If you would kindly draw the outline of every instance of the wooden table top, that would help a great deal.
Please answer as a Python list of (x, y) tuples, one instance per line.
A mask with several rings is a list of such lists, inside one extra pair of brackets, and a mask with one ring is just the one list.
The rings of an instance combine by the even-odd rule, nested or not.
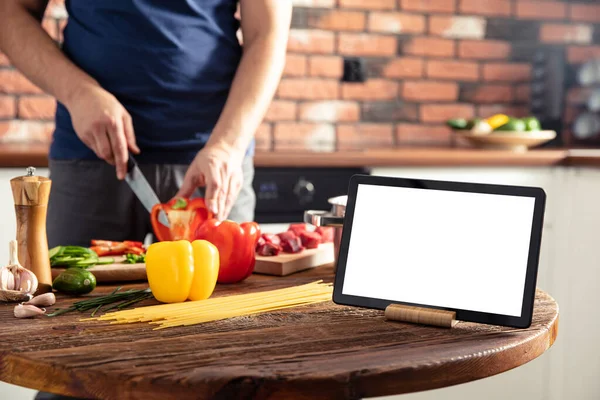
[[(266, 399), (278, 398), (293, 399), (347, 398), (351, 399), (404, 393), (444, 387), (491, 376), (522, 365), (539, 356), (553, 344), (558, 330), (558, 305), (548, 294), (538, 290), (535, 303), (533, 323), (529, 329), (516, 329), (460, 322), (453, 330), (386, 321), (382, 311), (339, 306), (330, 302), (192, 326), (153, 331), (150, 324), (112, 325), (99, 321), (79, 322), (86, 314), (67, 314), (55, 317), (22, 320), (12, 317), (13, 305), (0, 304), (0, 380), (35, 389), (84, 398), (120, 399), (208, 398), (215, 399), (246, 398)], [(267, 290), (311, 282), (317, 279), (332, 282), (332, 267), (321, 267), (286, 277), (253, 276), (243, 283), (231, 285), (219, 285), (215, 295)], [(55, 306), (62, 308), (75, 300), (61, 296)], [(108, 293), (114, 286), (98, 286), (93, 295)], [(143, 283), (123, 287), (147, 287)]]

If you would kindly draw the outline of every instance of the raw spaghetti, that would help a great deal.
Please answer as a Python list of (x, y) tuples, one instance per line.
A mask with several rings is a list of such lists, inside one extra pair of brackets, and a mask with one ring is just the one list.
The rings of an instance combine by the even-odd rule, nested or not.
[(180, 326), (192, 325), (235, 317), (250, 315), (327, 301), (332, 298), (332, 285), (317, 281), (308, 284), (281, 289), (238, 295), (220, 297), (203, 300), (143, 307), (127, 310), (113, 312), (105, 314), (99, 317), (84, 319), (89, 320), (112, 321), (111, 324), (121, 324), (143, 322), (160, 325), (154, 330)]

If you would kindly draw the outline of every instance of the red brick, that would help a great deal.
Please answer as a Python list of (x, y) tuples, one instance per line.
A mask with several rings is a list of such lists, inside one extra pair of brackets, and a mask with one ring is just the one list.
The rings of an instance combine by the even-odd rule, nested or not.
[(308, 66), (309, 76), (323, 77), (340, 78), (343, 76), (343, 59), (338, 56), (311, 56), (309, 60)]
[(358, 103), (350, 101), (320, 101), (316, 102), (308, 102), (300, 104), (300, 120), (304, 121), (323, 122), (336, 122), (341, 121), (345, 122), (358, 121), (360, 118), (360, 109)]
[(426, 104), (421, 106), (420, 111), (420, 119), (424, 122), (436, 122), (438, 123), (445, 122), (449, 119), (456, 118), (472, 118), (474, 115), (474, 106), (467, 104)]
[(264, 151), (268, 151), (272, 150), (273, 144), (273, 139), (272, 128), (270, 124), (266, 123), (262, 123), (255, 134), (256, 146), (255, 144), (256, 150)]
[(477, 116), (482, 118), (486, 118), (496, 114), (503, 114), (518, 118), (527, 116), (529, 115), (529, 111), (528, 107), (524, 106), (495, 105), (482, 105), (477, 108)]
[(292, 2), (293, 6), (298, 7), (311, 7), (330, 8), (335, 6), (336, 1), (334, 0), (293, 0)]
[(473, 16), (431, 16), (429, 20), (429, 34), (438, 35), (448, 38), (481, 39), (485, 38), (486, 22), (483, 17)]
[(574, 105), (582, 105), (586, 104), (593, 90), (592, 88), (586, 87), (573, 87), (568, 90), (567, 95), (567, 103)]
[(380, 122), (414, 121), (418, 121), (418, 104), (414, 103), (387, 101), (374, 101), (370, 102), (363, 102), (362, 105), (361, 121)]
[(403, 83), (401, 95), (402, 100), (418, 101), (456, 101), (458, 97), (458, 84), (451, 82), (416, 81), (406, 81)]
[(511, 52), (511, 47), (508, 42), (491, 40), (480, 41), (464, 40), (459, 43), (459, 57), (471, 59), (504, 59), (508, 58)]
[(397, 42), (395, 37), (377, 35), (363, 34), (339, 33), (338, 52), (346, 55), (367, 56), (391, 56), (395, 55), (397, 47)]
[(297, 122), (292, 123), (276, 123), (274, 131), (274, 137), (275, 151), (288, 150), (332, 151), (335, 151), (335, 128), (330, 124), (320, 124)]
[(15, 118), (16, 114), (16, 102), (14, 96), (0, 96), (0, 118), (5, 119), (10, 119)]
[(431, 60), (427, 62), (427, 76), (431, 78), (449, 79), (453, 79), (467, 81), (477, 81), (479, 78), (479, 67), (477, 63), (460, 61), (443, 61)]
[(569, 16), (571, 20), (585, 22), (600, 23), (600, 5), (584, 4), (571, 4), (570, 7)]
[(401, 145), (404, 144), (449, 144), (452, 132), (450, 128), (444, 125), (435, 125), (413, 124), (402, 123), (397, 125), (396, 132), (397, 143)]
[(369, 16), (368, 26), (370, 31), (374, 32), (395, 33), (421, 33), (425, 31), (425, 17), (420, 15), (399, 13), (383, 12), (371, 12)]
[(600, 58), (600, 46), (569, 46), (567, 50), (567, 54), (568, 62), (574, 64), (580, 64), (596, 58)]
[(311, 27), (315, 27), (320, 29), (342, 31), (364, 31), (366, 24), (366, 20), (365, 13), (360, 11), (331, 10), (333, 11), (328, 11), (322, 14), (315, 23), (309, 23)]
[(339, 4), (340, 8), (353, 9), (381, 10), (392, 9), (396, 8), (396, 0), (343, 0), (339, 0)]
[(398, 85), (396, 82), (382, 79), (370, 79), (363, 83), (342, 83), (342, 98), (348, 100), (389, 100), (397, 98), (398, 89)]
[(10, 65), (10, 61), (6, 55), (1, 52), (0, 53), (0, 66), (6, 66)]
[(423, 75), (424, 60), (417, 58), (395, 58), (386, 64), (382, 72), (382, 76), (389, 78), (417, 78)]
[(329, 53), (333, 53), (335, 48), (335, 37), (333, 32), (318, 30), (291, 29), (290, 31), (287, 49), (291, 52), (324, 54)]
[(366, 123), (355, 125), (338, 125), (336, 128), (338, 146), (336, 150), (362, 150), (368, 148), (389, 147), (393, 146), (394, 140), (392, 124), (381, 124)]
[(531, 88), (530, 84), (523, 84), (525, 85), (520, 85), (516, 86), (515, 91), (515, 100), (518, 102), (529, 103), (531, 98)]
[(472, 87), (463, 88), (461, 92), (461, 101), (476, 103), (509, 103), (513, 101), (514, 96), (513, 91), (514, 93), (513, 87), (509, 85), (487, 85), (477, 84)]
[(529, 81), (531, 76), (531, 65), (523, 63), (520, 64), (516, 63), (511, 64), (507, 63), (491, 63), (489, 64), (485, 64), (483, 68), (483, 79), (487, 81), (512, 82)]
[(56, 100), (50, 96), (22, 96), (18, 102), (18, 117), (21, 119), (37, 119), (48, 120), (53, 119), (56, 109)]
[(46, 32), (50, 35), (51, 38), (58, 41), (58, 28), (56, 20), (52, 18), (44, 18), (42, 21), (42, 26)]
[(511, 16), (511, 2), (508, 0), (459, 0), (459, 11), (464, 14), (473, 14), (491, 16)]
[(453, 40), (443, 39), (431, 37), (413, 37), (405, 42), (402, 49), (405, 54), (426, 56), (447, 57), (453, 57), (455, 52), (455, 45)]
[(455, 10), (455, 2), (448, 0), (400, 0), (400, 7), (404, 10), (421, 12), (429, 14), (432, 13), (453, 13)]
[(54, 122), (29, 121), (13, 120), (12, 121), (0, 122), (0, 139), (3, 143), (14, 142), (21, 142), (32, 143), (36, 142), (49, 144), (54, 130)]
[(286, 54), (286, 62), (285, 67), (283, 73), (284, 76), (295, 76), (293, 77), (305, 76), (307, 72), (307, 56), (295, 54)]
[(540, 38), (542, 42), (553, 43), (573, 43), (588, 44), (592, 42), (593, 36), (593, 31), (592, 26), (580, 24), (576, 25), (558, 24), (543, 24), (540, 31)]
[(567, 8), (565, 3), (555, 2), (524, 1), (520, 0), (516, 2), (516, 14), (519, 19), (539, 19), (543, 20), (558, 19), (565, 19)]
[(265, 116), (265, 121), (276, 121), (295, 120), (297, 113), (297, 104), (292, 101), (277, 100), (273, 100), (270, 105), (268, 110)]
[(38, 93), (43, 93), (40, 89), (32, 83), (19, 72), (15, 70), (0, 70), (0, 93), (19, 94), (23, 93), (27, 94)]
[(339, 84), (336, 80), (317, 79), (313, 78), (305, 79), (287, 79), (283, 78), (280, 83), (277, 92), (278, 97), (284, 99), (307, 99), (311, 100), (324, 99), (337, 99), (339, 96)]

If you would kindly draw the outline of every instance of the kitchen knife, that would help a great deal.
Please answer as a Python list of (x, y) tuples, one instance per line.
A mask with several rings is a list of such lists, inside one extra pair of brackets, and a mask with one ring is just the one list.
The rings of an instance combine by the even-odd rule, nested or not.
[[(136, 162), (130, 154), (129, 156), (127, 166), (127, 173), (125, 179), (144, 207), (150, 212), (151, 212), (154, 205), (160, 203), (159, 199), (139, 168)], [(168, 219), (164, 211), (159, 211), (158, 221), (169, 228), (170, 226)]]

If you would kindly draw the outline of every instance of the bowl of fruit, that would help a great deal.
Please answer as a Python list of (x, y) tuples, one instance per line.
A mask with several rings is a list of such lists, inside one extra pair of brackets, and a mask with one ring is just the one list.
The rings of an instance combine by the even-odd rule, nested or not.
[(480, 148), (497, 149), (503, 149), (517, 151), (526, 151), (530, 148), (538, 146), (552, 140), (556, 137), (556, 132), (552, 130), (543, 130), (538, 119), (534, 117), (517, 118), (508, 116), (503, 114), (497, 114), (488, 118), (462, 119), (461, 118), (448, 120), (447, 124), (454, 132), (458, 137), (463, 138), (473, 145)]

